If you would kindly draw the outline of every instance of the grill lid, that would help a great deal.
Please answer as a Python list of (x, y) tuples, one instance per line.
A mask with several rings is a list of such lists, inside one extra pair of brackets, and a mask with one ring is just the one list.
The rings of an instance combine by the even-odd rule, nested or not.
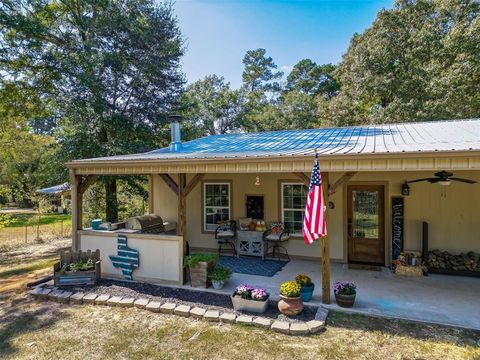
[(126, 228), (134, 230), (147, 231), (154, 228), (158, 230), (158, 232), (165, 232), (163, 221), (159, 215), (155, 214), (146, 215), (129, 218), (126, 223)]

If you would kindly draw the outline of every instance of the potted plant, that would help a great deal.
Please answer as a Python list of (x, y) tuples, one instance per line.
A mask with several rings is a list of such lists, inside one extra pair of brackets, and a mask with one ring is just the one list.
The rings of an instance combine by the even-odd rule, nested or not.
[(231, 297), (232, 303), (235, 311), (244, 311), (258, 313), (264, 313), (268, 307), (268, 301), (269, 295), (264, 288), (256, 288), (247, 284), (243, 284), (238, 286), (235, 291)]
[(282, 283), (280, 287), (280, 300), (278, 303), (278, 308), (280, 312), (286, 315), (290, 316), (294, 316), (300, 314), (303, 309), (303, 305), (302, 301), (300, 297), (300, 292), (301, 286), (295, 281), (287, 281)]
[(340, 282), (338, 281), (334, 283), (334, 292), (337, 304), (342, 307), (351, 307), (354, 305), (356, 294), (356, 285), (352, 282)]
[(197, 287), (208, 288), (210, 285), (210, 281), (208, 277), (208, 274), (213, 272), (215, 268), (218, 258), (218, 254), (208, 253), (195, 253), (185, 257), (184, 262), (184, 266), (189, 269), (190, 278), (190, 282), (192, 287)]
[(227, 280), (231, 277), (232, 273), (231, 269), (227, 267), (217, 266), (214, 271), (207, 276), (211, 279), (213, 287), (216, 289), (222, 289), (226, 280)]
[(315, 285), (314, 284), (309, 276), (305, 274), (300, 274), (295, 277), (296, 282), (300, 285), (301, 289), (300, 290), (300, 296), (302, 301), (305, 302), (309, 302), (312, 298)]

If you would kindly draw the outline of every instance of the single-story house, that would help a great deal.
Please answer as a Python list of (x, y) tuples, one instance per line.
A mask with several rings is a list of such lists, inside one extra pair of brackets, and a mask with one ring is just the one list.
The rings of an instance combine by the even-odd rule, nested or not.
[(70, 183), (69, 182), (61, 184), (36, 190), (36, 192), (44, 197), (49, 200), (52, 210), (53, 210), (61, 214), (68, 212), (70, 209)]
[[(117, 231), (97, 231), (82, 228), (82, 194), (98, 175), (148, 175), (150, 180), (149, 211), (170, 223), (176, 223), (176, 234), (146, 234), (125, 231), (129, 246), (140, 251), (140, 266), (133, 273), (133, 280), (178, 284), (183, 282), (183, 257), (188, 245), (190, 250), (218, 251), (215, 230), (220, 220), (248, 218), (252, 214), (261, 214), (266, 224), (283, 222), (291, 237), (283, 243), (290, 258), (316, 261), (323, 272), (323, 302), (329, 303), (329, 262), (370, 264), (389, 266), (401, 250), (422, 251), (423, 223), (428, 223), (428, 248), (456, 253), (472, 251), (480, 252), (480, 185), (473, 182), (480, 182), (480, 119), (438, 121), (347, 127), (213, 135), (181, 143), (179, 118), (172, 117), (172, 144), (168, 147), (144, 153), (71, 161), (68, 165), (72, 177), (73, 249), (100, 249), (105, 260), (101, 267), (105, 276), (120, 277), (122, 272), (108, 261), (108, 256), (117, 252)], [(301, 235), (304, 206), (316, 148), (327, 201), (327, 237), (307, 246)]]

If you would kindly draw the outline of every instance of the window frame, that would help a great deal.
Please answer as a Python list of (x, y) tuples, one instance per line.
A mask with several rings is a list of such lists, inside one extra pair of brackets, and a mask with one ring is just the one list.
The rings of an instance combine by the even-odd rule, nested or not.
[[(213, 225), (211, 224), (207, 224), (206, 220), (207, 214), (206, 207), (211, 208), (228, 209), (229, 213), (229, 220), (233, 219), (232, 210), (233, 206), (232, 205), (232, 181), (228, 180), (210, 180), (206, 181), (202, 181), (202, 197), (201, 201), (202, 213), (202, 233), (213, 233), (217, 229), (207, 229), (207, 225)], [(228, 206), (206, 206), (206, 185), (227, 185), (228, 189)]]
[[(284, 186), (287, 185), (298, 185), (306, 187), (306, 186), (303, 182), (293, 181), (282, 181), (280, 184), (280, 208), (281, 222), (285, 224), (285, 210), (290, 211), (299, 211), (303, 212), (304, 215), (305, 211), (305, 208), (299, 209), (289, 208), (285, 208), (284, 205)], [(303, 236), (302, 233), (294, 232), (295, 233), (290, 233), (291, 236), (299, 236), (299, 237)]]

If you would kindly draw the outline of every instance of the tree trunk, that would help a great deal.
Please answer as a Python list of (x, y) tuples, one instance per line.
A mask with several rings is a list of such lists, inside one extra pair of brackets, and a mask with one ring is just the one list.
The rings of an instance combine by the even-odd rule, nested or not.
[(118, 210), (117, 189), (117, 185), (115, 177), (106, 177), (105, 182), (106, 206), (106, 222), (118, 222)]

